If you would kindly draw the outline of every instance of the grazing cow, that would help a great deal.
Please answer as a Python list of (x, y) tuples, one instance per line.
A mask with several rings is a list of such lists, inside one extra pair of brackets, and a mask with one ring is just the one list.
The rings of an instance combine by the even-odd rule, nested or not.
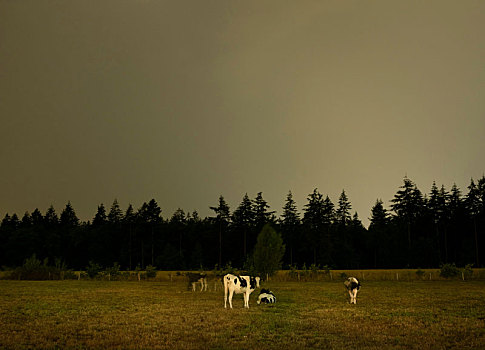
[(274, 303), (276, 302), (276, 298), (273, 293), (270, 290), (266, 289), (262, 289), (259, 295), (257, 303), (258, 305), (261, 303), (267, 303), (269, 304)]
[(224, 307), (227, 308), (227, 299), (229, 302), (230, 307), (232, 310), (232, 299), (234, 293), (239, 294), (244, 294), (244, 307), (249, 309), (249, 297), (252, 292), (257, 288), (259, 288), (260, 277), (241, 276), (237, 276), (230, 274), (226, 274), (223, 279), (224, 289)]
[(356, 304), (356, 299), (357, 293), (360, 289), (361, 285), (359, 281), (354, 277), (349, 277), (344, 283), (344, 284), (348, 291), (350, 296), (350, 303), (352, 304)]
[(187, 289), (191, 289), (189, 288), (192, 287), (192, 291), (196, 291), (196, 284), (199, 283), (201, 284), (201, 288), (200, 291), (207, 290), (207, 275), (202, 273), (187, 273), (186, 275), (188, 279), (188, 285)]

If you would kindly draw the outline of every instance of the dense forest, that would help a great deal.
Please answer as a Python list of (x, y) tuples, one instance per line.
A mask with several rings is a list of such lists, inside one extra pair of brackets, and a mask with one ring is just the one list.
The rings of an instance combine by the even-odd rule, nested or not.
[(160, 208), (154, 198), (137, 209), (130, 205), (123, 211), (115, 199), (109, 209), (100, 203), (93, 219), (87, 222), (80, 222), (70, 202), (58, 215), (52, 205), (43, 215), (38, 208), (20, 217), (16, 214), (6, 214), (0, 225), (0, 265), (4, 270), (20, 265), (35, 253), (37, 258), (46, 259), (52, 264), (61, 262), (73, 269), (84, 269), (91, 261), (106, 267), (118, 262), (122, 269), (144, 268), (149, 264), (159, 269), (176, 270), (222, 267), (230, 263), (233, 267), (244, 268), (255, 244), (258, 233), (266, 223), (270, 223), (281, 235), (286, 247), (283, 263), (283, 268), (312, 266), (347, 269), (354, 268), (423, 268), (436, 267), (444, 263), (454, 263), (460, 266), (471, 263), (476, 267), (485, 266), (485, 176), (476, 182), (472, 179), (465, 195), (455, 184), (449, 191), (444, 186), (438, 187), (434, 182), (428, 194), (423, 194), (407, 176), (386, 209), (382, 200), (377, 199), (371, 210), (368, 230), (363, 226), (357, 214), (352, 212), (352, 204), (344, 190), (335, 203), (315, 189), (307, 198), (307, 202), (300, 214), (290, 191), (287, 195), (281, 217), (277, 217), (260, 193), (252, 200), (246, 194), (237, 208), (231, 211), (222, 195), (212, 208), (214, 213), (212, 217), (201, 218), (196, 211), (189, 214), (178, 208), (170, 217), (163, 218)]

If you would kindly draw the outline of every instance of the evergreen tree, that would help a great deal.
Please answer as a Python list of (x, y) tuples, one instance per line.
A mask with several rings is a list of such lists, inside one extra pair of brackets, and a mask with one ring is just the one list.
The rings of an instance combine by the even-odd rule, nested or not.
[(274, 211), (267, 211), (271, 207), (267, 203), (262, 196), (262, 192), (259, 192), (256, 197), (253, 201), (253, 209), (256, 229), (259, 230), (267, 223), (272, 222), (271, 218)]
[(112, 224), (118, 224), (122, 222), (123, 218), (123, 214), (118, 202), (117, 199), (115, 199), (110, 209), (110, 211), (108, 215), (108, 221)]
[(338, 207), (335, 214), (337, 222), (345, 227), (350, 220), (351, 220), (351, 216), (350, 211), (352, 208), (344, 189), (342, 192), (339, 198), (338, 205)]
[(293, 196), (291, 190), (287, 195), (285, 204), (283, 208), (282, 218), (280, 221), (280, 226), (283, 233), (284, 240), (290, 248), (285, 251), (290, 255), (288, 260), (291, 266), (293, 266), (293, 254), (294, 248), (298, 240), (297, 234), (300, 228), (301, 222), (300, 218), (300, 214), (298, 213), (295, 201), (293, 200)]
[(424, 200), (421, 193), (417, 187), (409, 178), (405, 177), (404, 182), (400, 189), (391, 201), (392, 203), (391, 208), (396, 214), (398, 218), (406, 224), (407, 232), (408, 248), (411, 249), (412, 239), (411, 232), (411, 228), (418, 218), (424, 211)]
[(248, 233), (252, 228), (254, 224), (255, 218), (255, 212), (254, 214), (252, 203), (248, 196), (247, 192), (243, 198), (240, 204), (233, 213), (232, 218), (232, 226), (235, 233), (242, 232), (242, 258), (246, 258), (247, 254), (248, 238)]
[(387, 234), (390, 222), (388, 212), (384, 207), (382, 199), (377, 199), (371, 210), (371, 215), (369, 229), (368, 228), (367, 252), (372, 254), (372, 267), (377, 268), (380, 263), (384, 262), (386, 251), (386, 246), (389, 247), (387, 240), (388, 239)]
[(46, 213), (44, 216), (45, 225), (50, 229), (51, 229), (59, 224), (59, 219), (57, 215), (53, 206), (54, 205), (51, 205), (46, 212)]
[(285, 249), (281, 235), (274, 230), (269, 224), (266, 224), (258, 236), (253, 255), (254, 268), (263, 278), (267, 276), (272, 276), (275, 272), (281, 268), (281, 264)]
[(225, 200), (222, 194), (219, 198), (219, 205), (216, 207), (210, 207), (210, 209), (214, 211), (216, 215), (215, 220), (219, 227), (219, 257), (218, 262), (219, 262), (218, 266), (221, 267), (222, 265), (222, 237), (223, 231), (228, 225), (230, 221), (230, 209)]
[(97, 227), (105, 225), (107, 222), (107, 217), (105, 208), (103, 204), (101, 203), (98, 207), (97, 212), (95, 215), (95, 217), (93, 219), (92, 225), (95, 227)]
[(124, 224), (126, 228), (127, 226), (128, 232), (128, 262), (129, 270), (132, 270), (133, 266), (133, 242), (135, 238), (135, 233), (136, 215), (133, 208), (132, 204), (129, 204), (124, 216), (123, 221)]
[(471, 179), (471, 183), (468, 187), (469, 192), (468, 193), (465, 200), (465, 204), (468, 212), (473, 223), (474, 242), (475, 250), (475, 262), (477, 267), (481, 266), (480, 265), (479, 254), (478, 233), (478, 229), (477, 224), (480, 212), (483, 210), (482, 205), (479, 187), (475, 183), (473, 179)]
[(178, 247), (179, 257), (181, 261), (183, 261), (182, 244), (182, 237), (184, 232), (186, 228), (187, 222), (185, 212), (180, 208), (178, 208), (174, 213), (171, 218), (170, 220), (170, 224), (172, 233), (173, 236), (177, 236), (178, 238)]
[(69, 200), (65, 208), (61, 213), (60, 218), (60, 222), (61, 226), (68, 227), (75, 227), (79, 225), (79, 219), (78, 219), (74, 210)]
[[(308, 195), (308, 202), (305, 206), (304, 211), (303, 222), (306, 233), (306, 241), (305, 243), (307, 247), (306, 252), (307, 258), (309, 255), (313, 257), (313, 264), (317, 265), (317, 254), (320, 247), (324, 246), (322, 239), (325, 227), (325, 209), (323, 197), (315, 187), (314, 192)], [(325, 256), (325, 257), (328, 262), (329, 257)]]

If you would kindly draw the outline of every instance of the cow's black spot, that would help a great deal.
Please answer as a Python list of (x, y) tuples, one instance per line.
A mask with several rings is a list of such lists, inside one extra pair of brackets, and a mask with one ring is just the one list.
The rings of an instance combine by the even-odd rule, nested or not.
[(240, 285), (242, 288), (247, 287), (247, 281), (243, 278), (240, 277), (242, 276), (238, 276), (239, 282), (240, 280)]
[(266, 294), (264, 293), (268, 294), (271, 292), (267, 289), (262, 289), (260, 293), (261, 294)]
[(255, 277), (250, 277), (250, 285), (251, 289), (256, 289), (256, 282)]
[(352, 281), (350, 284), (350, 290), (357, 289), (361, 288), (360, 287), (360, 283), (357, 283)]
[(235, 278), (234, 283), (236, 286), (237, 284), (238, 278)]
[(269, 301), (266, 297), (262, 297), (264, 298), (261, 298), (261, 302), (264, 303), (269, 303)]

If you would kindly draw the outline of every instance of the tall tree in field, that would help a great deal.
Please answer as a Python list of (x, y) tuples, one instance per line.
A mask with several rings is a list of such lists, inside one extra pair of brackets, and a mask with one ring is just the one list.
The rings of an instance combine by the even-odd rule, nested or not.
[(475, 250), (475, 262), (477, 267), (480, 267), (479, 250), (478, 233), (478, 229), (477, 225), (479, 216), (483, 208), (483, 204), (481, 200), (480, 192), (479, 188), (475, 183), (473, 179), (471, 179), (471, 183), (468, 187), (468, 193), (465, 200), (466, 207), (469, 214), (471, 218), (473, 225), (474, 240)]
[(112, 224), (119, 224), (122, 222), (123, 218), (123, 213), (121, 209), (117, 200), (118, 199), (115, 199), (110, 209), (109, 213), (107, 217), (108, 221)]
[(404, 179), (404, 183), (400, 188), (397, 193), (391, 201), (392, 203), (391, 208), (397, 215), (398, 219), (405, 223), (407, 230), (407, 234), (408, 248), (411, 249), (412, 239), (411, 227), (416, 222), (418, 217), (424, 212), (424, 200), (422, 194), (413, 182), (409, 178), (405, 177)]
[(270, 207), (264, 199), (263, 200), (262, 192), (259, 192), (256, 197), (253, 201), (253, 208), (255, 220), (255, 225), (257, 230), (259, 230), (267, 223), (271, 222), (271, 218), (275, 211), (267, 211)]
[(322, 194), (315, 188), (313, 192), (308, 197), (308, 202), (305, 206), (304, 211), (303, 222), (306, 233), (306, 238), (307, 254), (311, 252), (313, 256), (313, 264), (317, 265), (317, 256), (318, 248), (322, 246), (322, 234), (324, 230), (325, 223), (324, 222), (325, 215), (324, 214), (325, 208)]
[(161, 216), (161, 209), (155, 199), (151, 199), (148, 204), (146, 212), (146, 219), (149, 224), (150, 228), (151, 238), (151, 265), (154, 266), (154, 258), (155, 254), (154, 250), (155, 242), (154, 235), (156, 227), (160, 224), (163, 220)]
[(181, 208), (178, 208), (174, 213), (171, 218), (170, 221), (170, 226), (172, 231), (172, 235), (174, 232), (178, 237), (178, 248), (180, 261), (184, 260), (183, 259), (182, 246), (182, 237), (187, 225), (187, 221), (185, 213)]
[(129, 204), (129, 205), (125, 213), (123, 221), (124, 225), (127, 227), (128, 231), (128, 262), (129, 270), (132, 270), (133, 266), (133, 241), (135, 240), (136, 228), (135, 226), (136, 222), (136, 215), (133, 208), (132, 204)]
[(292, 192), (290, 190), (287, 196), (285, 204), (283, 208), (282, 218), (280, 221), (280, 226), (283, 233), (284, 240), (289, 247), (290, 248), (286, 250), (289, 255), (289, 261), (290, 265), (293, 265), (293, 253), (295, 245), (297, 241), (297, 235), (300, 229), (301, 220), (300, 219), (300, 215), (297, 210), (296, 203), (293, 198)]
[(217, 207), (210, 207), (210, 209), (214, 211), (216, 215), (215, 219), (219, 227), (219, 257), (218, 261), (219, 263), (219, 267), (222, 267), (222, 237), (223, 231), (228, 225), (230, 221), (230, 210), (222, 194), (219, 198), (219, 202)]
[(106, 210), (103, 204), (101, 203), (98, 207), (97, 212), (94, 218), (93, 219), (92, 225), (95, 227), (99, 227), (105, 225), (107, 222)]
[(72, 249), (71, 244), (73, 240), (74, 236), (78, 235), (81, 232), (77, 229), (79, 228), (80, 221), (77, 216), (74, 209), (69, 201), (63, 211), (61, 212), (60, 219), (61, 234), (60, 239), (61, 254), (60, 258), (64, 261), (68, 261), (68, 257), (71, 249)]
[(256, 244), (254, 248), (253, 256), (254, 268), (263, 278), (267, 276), (272, 276), (276, 271), (280, 269), (285, 249), (281, 235), (272, 228), (270, 224), (266, 224), (258, 236)]
[(252, 228), (254, 224), (255, 219), (254, 214), (252, 203), (248, 196), (247, 192), (243, 198), (240, 204), (233, 213), (232, 218), (232, 226), (235, 233), (242, 232), (242, 248), (242, 258), (245, 259), (248, 253), (247, 249), (248, 233)]
[(386, 245), (389, 247), (387, 240), (387, 232), (390, 221), (388, 211), (384, 208), (382, 199), (377, 199), (371, 210), (371, 214), (370, 223), (368, 231), (368, 252), (372, 252), (372, 261), (374, 269), (378, 267), (378, 263), (382, 264), (385, 257)]
[(348, 222), (349, 223), (351, 219), (351, 215), (350, 212), (352, 208), (351, 204), (345, 192), (345, 190), (342, 190), (342, 192), (339, 198), (338, 202), (338, 206), (335, 214), (337, 223), (338, 223), (343, 226), (346, 226)]

